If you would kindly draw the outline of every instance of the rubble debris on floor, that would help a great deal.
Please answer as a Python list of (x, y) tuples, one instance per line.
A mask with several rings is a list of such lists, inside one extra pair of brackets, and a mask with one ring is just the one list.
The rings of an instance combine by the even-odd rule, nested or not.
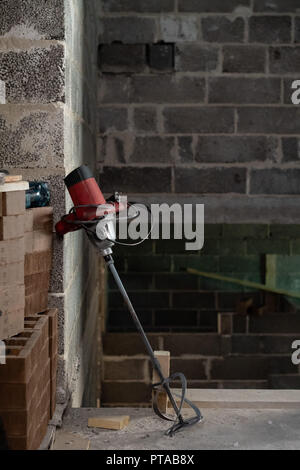
[[(226, 450), (300, 450), (300, 410), (244, 410), (206, 409), (204, 415), (204, 422), (191, 428), (187, 428), (172, 438), (163, 435), (169, 425), (153, 415), (152, 409), (133, 408), (109, 409), (78, 408), (69, 410), (64, 419), (62, 431), (69, 433), (77, 437), (90, 440), (90, 450)], [(131, 419), (128, 427), (118, 431), (89, 428), (87, 424), (89, 417), (95, 417), (97, 413), (101, 416), (106, 415), (119, 415), (123, 413), (130, 415)]]
[(90, 446), (90, 442), (89, 439), (85, 439), (80, 437), (75, 434), (71, 433), (66, 433), (62, 431), (60, 431), (56, 433), (55, 440), (51, 450), (89, 450)]

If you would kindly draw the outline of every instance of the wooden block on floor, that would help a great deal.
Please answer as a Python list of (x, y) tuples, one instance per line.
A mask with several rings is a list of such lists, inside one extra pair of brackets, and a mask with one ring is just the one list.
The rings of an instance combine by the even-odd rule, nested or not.
[[(200, 408), (206, 408), (239, 409), (300, 409), (300, 397), (299, 390), (265, 390), (211, 389), (188, 389), (186, 396), (191, 401)], [(172, 393), (177, 394), (176, 401), (179, 403), (181, 395), (181, 389), (172, 389)]]
[[(170, 373), (170, 351), (155, 351), (154, 354), (160, 365), (164, 377), (169, 377)], [(166, 392), (163, 391), (159, 392), (158, 391), (157, 402), (159, 408), (162, 413), (167, 413), (167, 405), (168, 401), (167, 397)], [(161, 379), (160, 378), (155, 370), (153, 370), (152, 384), (159, 383)], [(152, 398), (153, 400), (156, 392), (153, 391)]]
[(93, 427), (114, 430), (120, 430), (129, 425), (130, 417), (128, 416), (122, 415), (124, 416), (113, 416), (99, 417), (89, 418), (88, 421), (88, 427)]
[(62, 431), (58, 431), (55, 436), (55, 440), (53, 445), (52, 450), (89, 450), (90, 446), (90, 440), (79, 436), (75, 434)]

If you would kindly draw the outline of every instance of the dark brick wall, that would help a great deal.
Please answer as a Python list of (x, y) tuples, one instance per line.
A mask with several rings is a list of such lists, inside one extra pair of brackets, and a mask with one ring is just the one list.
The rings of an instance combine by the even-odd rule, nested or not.
[[(264, 306), (266, 298), (264, 293), (230, 283), (191, 275), (185, 271), (188, 267), (211, 273), (217, 273), (230, 277), (261, 283), (269, 283), (266, 255), (276, 254), (276, 271), (273, 275), (273, 284), (279, 288), (297, 292), (300, 281), (300, 226), (264, 225), (212, 224), (205, 227), (205, 247), (199, 252), (186, 252), (183, 240), (166, 240), (148, 241), (135, 248), (116, 248), (115, 253), (116, 265), (132, 300), (140, 315), (144, 326), (149, 331), (204, 331), (217, 332), (217, 312), (236, 311), (237, 304), (244, 299), (253, 298), (255, 307)], [(107, 326), (109, 331), (134, 331), (135, 328), (112, 278), (109, 278), (108, 307), (108, 322)], [(290, 302), (278, 296), (275, 308), (279, 311), (294, 310)]]
[[(290, 195), (296, 199), (300, 195), (299, 160), (300, 108), (291, 103), (291, 84), (300, 75), (300, 6), (297, 0), (202, 0), (147, 0), (104, 0), (102, 6), (98, 61), (100, 75), (98, 87), (98, 159), (101, 187), (107, 194), (117, 190), (157, 202), (173, 197), (172, 201), (184, 202), (189, 195), (193, 202), (208, 203), (207, 213), (212, 218), (208, 198), (219, 197), (220, 208), (225, 197), (233, 210), (248, 199), (247, 212), (257, 213), (260, 223), (274, 223), (286, 214), (284, 198), (275, 197)], [(243, 225), (238, 225), (206, 225), (204, 249), (200, 252), (188, 253), (184, 251), (183, 242), (173, 241), (148, 242), (137, 249), (115, 250), (124, 280), (148, 330), (216, 330), (216, 311), (221, 310), (234, 310), (239, 299), (249, 294), (233, 285), (193, 277), (182, 271), (188, 266), (264, 283), (265, 254), (277, 254), (282, 275), (277, 286), (293, 290), (298, 289), (298, 250), (300, 244), (295, 226)], [(132, 323), (110, 281), (108, 326), (112, 330), (132, 329)], [(262, 294), (254, 293), (257, 305), (265, 302)], [(228, 209), (222, 220), (233, 224)], [(271, 206), (277, 200), (282, 202), (280, 212)], [(261, 217), (262, 211), (268, 212), (268, 221)], [(291, 261), (295, 272), (290, 272)]]
[[(99, 58), (100, 77), (98, 98), (99, 118), (99, 148), (98, 157), (101, 170), (101, 181), (108, 192), (116, 189), (134, 193), (226, 194), (249, 195), (300, 194), (298, 161), (299, 157), (300, 108), (291, 104), (291, 82), (300, 76), (300, 13), (298, 0), (274, 0), (270, 2), (262, 0), (212, 0), (208, 1), (186, 0), (147, 1), (133, 0), (102, 0)], [(147, 171), (140, 170), (146, 165)]]

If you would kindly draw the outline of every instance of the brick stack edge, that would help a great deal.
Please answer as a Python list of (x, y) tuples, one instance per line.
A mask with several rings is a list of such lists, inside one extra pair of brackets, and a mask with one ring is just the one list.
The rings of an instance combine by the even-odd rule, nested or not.
[(29, 209), (25, 211), (25, 191), (0, 192), (0, 295), (1, 301), (0, 308), (1, 312), (0, 319), (0, 340), (6, 339), (19, 333), (24, 327), (24, 316), (36, 314), (47, 309), (52, 255), (52, 227), (53, 209), (50, 207)]
[(0, 415), (7, 438), (9, 449), (14, 450), (33, 450), (39, 447), (45, 435), (49, 420), (53, 416), (55, 386), (56, 382), (57, 345), (57, 310), (49, 310), (42, 314), (29, 317), (25, 319), (24, 330), (16, 336), (6, 341), (6, 364), (0, 366)]
[(48, 295), (50, 279), (52, 252), (52, 237), (53, 211), (53, 207), (37, 208), (26, 210), (25, 227), (25, 316), (37, 314), (47, 309), (48, 305)]
[(52, 418), (55, 411), (56, 403), (57, 372), (58, 354), (58, 318), (57, 309), (51, 309), (32, 317), (36, 319), (37, 316), (44, 316), (48, 317), (49, 323), (49, 347), (50, 369), (50, 418)]
[(52, 254), (52, 237), (53, 209), (49, 207), (25, 210), (25, 191), (0, 193), (0, 286), (1, 308), (3, 313), (0, 317), (0, 339), (6, 342), (6, 364), (0, 366), (0, 419), (3, 424), (9, 447), (13, 450), (29, 450), (38, 448), (45, 434), (49, 420), (53, 415), (56, 403), (57, 335), (58, 337), (57, 310), (47, 310)]
[(0, 192), (0, 295), (1, 300), (0, 309), (0, 341), (16, 334), (23, 330), (24, 326), (25, 293), (24, 282), (24, 255), (25, 257), (24, 242), (25, 206), (25, 191), (14, 191), (10, 192)]

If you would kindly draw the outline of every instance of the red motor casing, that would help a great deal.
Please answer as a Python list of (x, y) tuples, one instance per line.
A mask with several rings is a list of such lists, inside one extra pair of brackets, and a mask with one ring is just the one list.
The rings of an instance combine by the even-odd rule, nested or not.
[[(59, 235), (63, 235), (69, 232), (77, 230), (81, 228), (79, 224), (73, 223), (76, 221), (88, 221), (96, 218), (97, 206), (105, 204), (107, 203), (93, 175), (88, 167), (84, 165), (71, 172), (64, 180), (74, 205), (74, 212), (68, 215), (63, 217), (61, 221), (56, 224), (56, 231)], [(79, 206), (91, 206), (89, 207), (77, 207)]]

